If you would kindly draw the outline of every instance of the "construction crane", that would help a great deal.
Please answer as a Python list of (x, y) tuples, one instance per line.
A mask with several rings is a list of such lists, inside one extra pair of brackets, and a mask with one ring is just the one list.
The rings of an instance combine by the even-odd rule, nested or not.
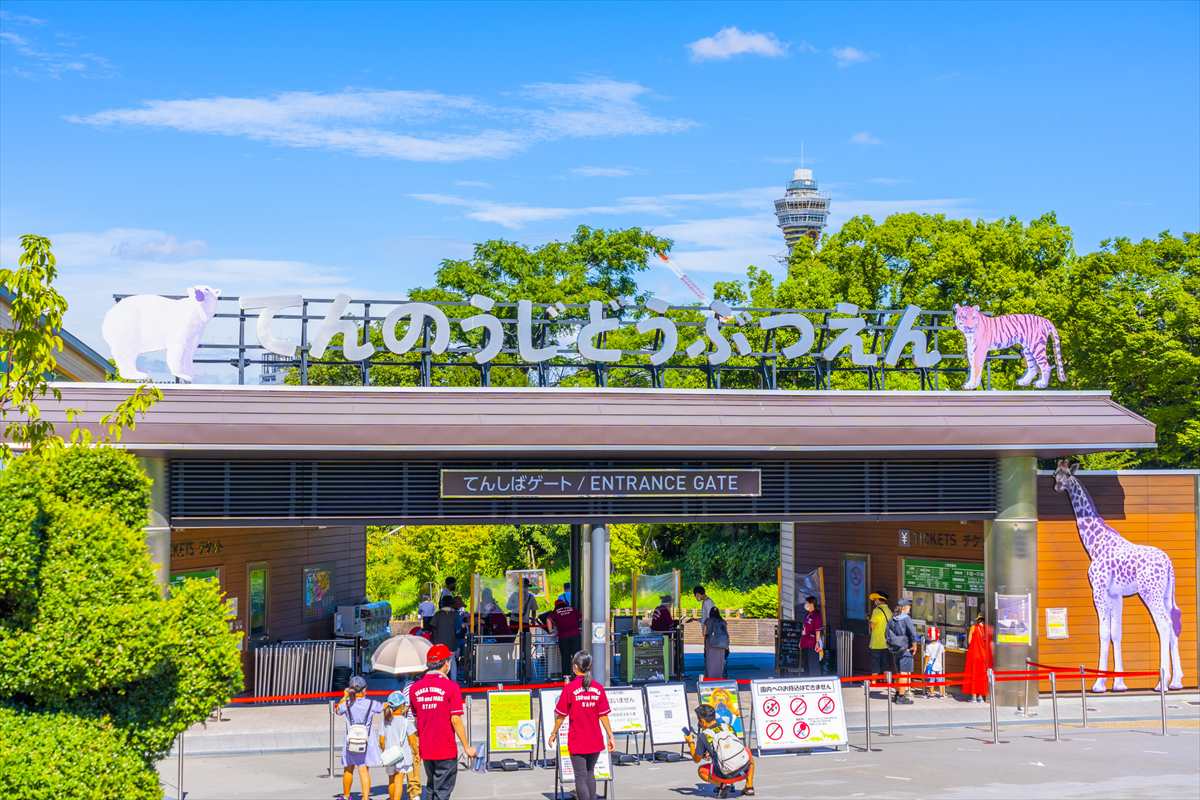
[(705, 292), (677, 265), (672, 261), (664, 251), (656, 253), (659, 257), (675, 275), (700, 301), (703, 306), (707, 307), (710, 305), (710, 301)]

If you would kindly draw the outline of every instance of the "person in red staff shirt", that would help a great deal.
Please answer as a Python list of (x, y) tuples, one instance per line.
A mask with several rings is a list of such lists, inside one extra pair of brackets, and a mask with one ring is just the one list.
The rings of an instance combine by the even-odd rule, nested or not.
[(410, 707), (416, 721), (420, 755), (425, 768), (428, 800), (450, 800), (456, 782), (458, 761), (457, 738), (468, 758), (474, 758), (477, 752), (471, 745), (463, 721), (464, 704), (460, 687), (448, 677), (452, 652), (445, 645), (437, 644), (429, 649), (426, 659), (428, 671), (410, 687)]
[(563, 599), (559, 597), (555, 602), (555, 607), (548, 620), (556, 632), (560, 656), (561, 673), (565, 677), (571, 674), (571, 659), (574, 654), (581, 649), (581, 628), (582, 622), (580, 612)]
[(597, 792), (594, 769), (600, 754), (605, 748), (605, 740), (602, 736), (602, 730), (607, 739), (607, 748), (611, 753), (616, 747), (609, 719), (610, 707), (603, 686), (591, 678), (592, 656), (581, 650), (572, 657), (571, 664), (575, 678), (564, 687), (555, 709), (555, 723), (548, 739), (548, 746), (557, 753), (559, 731), (565, 720), (569, 720), (567, 735), (567, 745), (575, 776), (576, 800), (596, 800)]

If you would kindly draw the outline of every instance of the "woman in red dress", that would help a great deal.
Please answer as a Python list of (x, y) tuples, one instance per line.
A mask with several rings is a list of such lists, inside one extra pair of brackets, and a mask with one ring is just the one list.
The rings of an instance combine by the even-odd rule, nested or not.
[(985, 623), (984, 614), (979, 614), (968, 632), (968, 640), (963, 687), (964, 694), (968, 694), (973, 702), (982, 702), (988, 695), (987, 671), (993, 665), (990, 632)]

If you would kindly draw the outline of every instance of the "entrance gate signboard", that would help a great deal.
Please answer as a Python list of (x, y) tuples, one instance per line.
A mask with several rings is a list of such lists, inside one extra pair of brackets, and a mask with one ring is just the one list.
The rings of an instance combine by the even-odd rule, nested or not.
[(557, 498), (674, 497), (761, 497), (761, 469), (680, 469), (659, 468), (601, 469), (442, 469), (440, 474), (440, 497), (444, 499)]
[(759, 751), (823, 748), (833, 748), (849, 745), (841, 683), (836, 677), (825, 678), (777, 679), (755, 680), (751, 682), (751, 690), (754, 726)]
[(664, 744), (682, 744), (685, 740), (683, 728), (690, 725), (685, 688), (683, 683), (667, 683), (665, 684), (648, 684), (644, 686), (652, 746)]

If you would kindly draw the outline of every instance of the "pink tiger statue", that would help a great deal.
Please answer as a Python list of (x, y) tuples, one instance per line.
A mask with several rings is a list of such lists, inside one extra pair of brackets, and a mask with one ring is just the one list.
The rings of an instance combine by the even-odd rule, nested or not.
[(966, 353), (970, 363), (970, 377), (962, 388), (968, 390), (979, 387), (986, 358), (989, 351), (1019, 345), (1028, 368), (1016, 383), (1021, 386), (1029, 385), (1037, 374), (1036, 388), (1047, 388), (1050, 378), (1050, 366), (1046, 351), (1047, 337), (1052, 338), (1059, 382), (1065, 382), (1059, 335), (1053, 323), (1044, 317), (1032, 314), (1013, 314), (993, 317), (981, 312), (978, 306), (962, 306), (954, 304), (955, 326), (964, 335), (966, 342)]

